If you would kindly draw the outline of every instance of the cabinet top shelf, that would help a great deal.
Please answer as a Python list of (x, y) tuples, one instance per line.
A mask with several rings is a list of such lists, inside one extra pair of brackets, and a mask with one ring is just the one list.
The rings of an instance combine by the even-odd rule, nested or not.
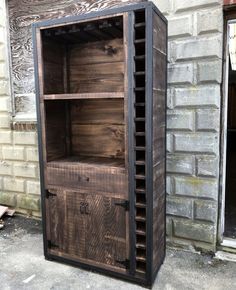
[(117, 98), (124, 98), (124, 92), (105, 92), (103, 93), (74, 93), (56, 94), (47, 94), (43, 95), (43, 99), (46, 100), (57, 100), (76, 99), (92, 99)]

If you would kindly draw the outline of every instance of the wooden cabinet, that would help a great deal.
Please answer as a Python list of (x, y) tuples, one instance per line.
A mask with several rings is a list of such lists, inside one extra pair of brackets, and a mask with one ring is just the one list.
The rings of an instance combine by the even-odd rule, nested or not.
[(165, 138), (167, 26), (166, 20), (152, 3), (145, 2), (123, 7), (37, 23), (33, 25), (36, 86), (39, 134), (40, 167), (42, 191), (42, 208), (44, 231), (44, 248), (46, 258), (64, 262), (118, 277), (150, 287), (165, 256)]
[(128, 255), (126, 246), (128, 242), (126, 232), (126, 212), (125, 208), (119, 205), (124, 201), (118, 198), (110, 197), (104, 194), (81, 193), (69, 190), (50, 190), (47, 192), (48, 196), (46, 204), (48, 215), (48, 229), (47, 238), (50, 243), (50, 253), (57, 255), (61, 252), (66, 257), (80, 260), (91, 265), (98, 265), (102, 267), (110, 267), (114, 269), (123, 269), (123, 265), (118, 261), (124, 261)]

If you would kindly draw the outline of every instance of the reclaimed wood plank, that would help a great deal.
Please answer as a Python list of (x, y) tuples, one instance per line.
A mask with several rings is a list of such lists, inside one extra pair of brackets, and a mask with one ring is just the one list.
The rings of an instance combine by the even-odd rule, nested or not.
[(125, 147), (124, 146), (124, 125), (102, 124), (84, 124), (82, 125), (72, 124), (72, 154), (76, 155), (99, 156), (105, 157), (124, 158)]
[(91, 192), (105, 192), (109, 193), (113, 192), (118, 194), (127, 192), (127, 181), (128, 183), (126, 172), (124, 168), (95, 165), (95, 164), (78, 163), (72, 164), (66, 164), (62, 162), (55, 163), (51, 162), (47, 164), (47, 182), (48, 186), (60, 186), (70, 188), (78, 188), (86, 190), (91, 190)]
[(166, 54), (167, 48), (167, 29), (166, 25), (160, 17), (153, 11), (153, 141), (152, 139), (153, 145), (153, 270), (154, 273), (161, 264), (165, 255), (165, 180), (165, 170), (166, 142), (166, 87), (167, 79), (166, 81), (167, 58)]
[(103, 92), (97, 93), (91, 92), (93, 93), (75, 93), (57, 94), (46, 94), (43, 96), (44, 100), (59, 100), (76, 99), (102, 99), (124, 98), (124, 93), (122, 92)]
[(115, 124), (124, 125), (124, 103), (123, 99), (105, 99), (107, 100), (102, 99), (96, 100), (98, 99), (92, 99), (90, 100), (74, 101), (71, 107), (71, 121), (73, 125), (76, 124)]

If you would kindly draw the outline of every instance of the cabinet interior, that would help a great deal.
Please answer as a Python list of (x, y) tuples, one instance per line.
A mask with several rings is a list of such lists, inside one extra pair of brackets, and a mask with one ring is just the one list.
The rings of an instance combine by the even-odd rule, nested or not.
[(46, 29), (42, 32), (43, 85), (43, 90), (45, 102), (46, 140), (47, 162), (58, 162), (63, 161), (96, 163), (120, 167), (125, 165), (125, 147), (124, 84), (124, 66), (123, 16), (105, 19)]
[(124, 60), (123, 37), (123, 17), (115, 17), (106, 19), (64, 26), (55, 28), (45, 29), (42, 36), (43, 42), (44, 84), (44, 94), (84, 93), (124, 92)]
[(46, 140), (47, 162), (58, 161), (82, 162), (97, 163), (102, 163), (113, 166), (124, 166), (125, 152), (125, 147), (124, 136), (125, 132), (124, 117), (124, 99), (83, 99), (79, 100), (69, 100), (45, 101), (46, 127)]

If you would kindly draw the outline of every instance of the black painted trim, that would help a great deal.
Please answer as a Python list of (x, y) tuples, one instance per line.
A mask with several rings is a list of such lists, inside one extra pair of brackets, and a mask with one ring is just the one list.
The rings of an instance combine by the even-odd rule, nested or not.
[(39, 158), (40, 176), (41, 199), (42, 224), (43, 230), (43, 236), (44, 254), (46, 255), (48, 250), (47, 245), (46, 220), (46, 193), (44, 176), (43, 147), (41, 119), (40, 104), (40, 91), (39, 87), (38, 66), (38, 58), (37, 43), (36, 34), (38, 29), (34, 26), (32, 26), (32, 37), (33, 49), (34, 67), (35, 85), (36, 99), (37, 121), (38, 143)]
[(152, 97), (153, 89), (153, 32), (153, 10), (150, 5), (145, 11), (146, 25), (146, 42), (145, 46), (146, 52), (146, 62), (145, 66), (146, 72), (146, 115), (146, 122), (145, 126), (146, 134), (146, 196), (147, 207), (146, 218), (147, 223), (146, 228), (146, 235), (147, 250), (146, 254), (147, 256), (146, 273), (146, 277), (147, 281), (152, 282), (153, 256), (153, 153), (152, 149), (153, 137), (153, 95)]
[(166, 185), (167, 167), (167, 96), (168, 78), (168, 66), (167, 68), (168, 62), (168, 23), (166, 20), (165, 24), (166, 22), (166, 74), (165, 99), (165, 170), (164, 174), (165, 178), (165, 206), (164, 213), (165, 217), (164, 230), (164, 238), (165, 236), (164, 245), (164, 255), (163, 260), (165, 259), (166, 253), (166, 195), (167, 197), (166, 190)]
[(132, 283), (133, 283), (149, 288), (151, 287), (151, 284), (146, 282), (144, 279), (129, 275), (130, 274), (124, 274), (101, 268), (96, 266), (92, 266), (84, 263), (58, 256), (56, 256), (52, 254), (46, 254), (45, 257), (47, 260), (52, 261), (56, 261), (62, 263), (66, 263), (64, 264), (70, 265), (94, 272), (103, 274), (104, 275), (111, 276), (115, 278), (123, 279)]

